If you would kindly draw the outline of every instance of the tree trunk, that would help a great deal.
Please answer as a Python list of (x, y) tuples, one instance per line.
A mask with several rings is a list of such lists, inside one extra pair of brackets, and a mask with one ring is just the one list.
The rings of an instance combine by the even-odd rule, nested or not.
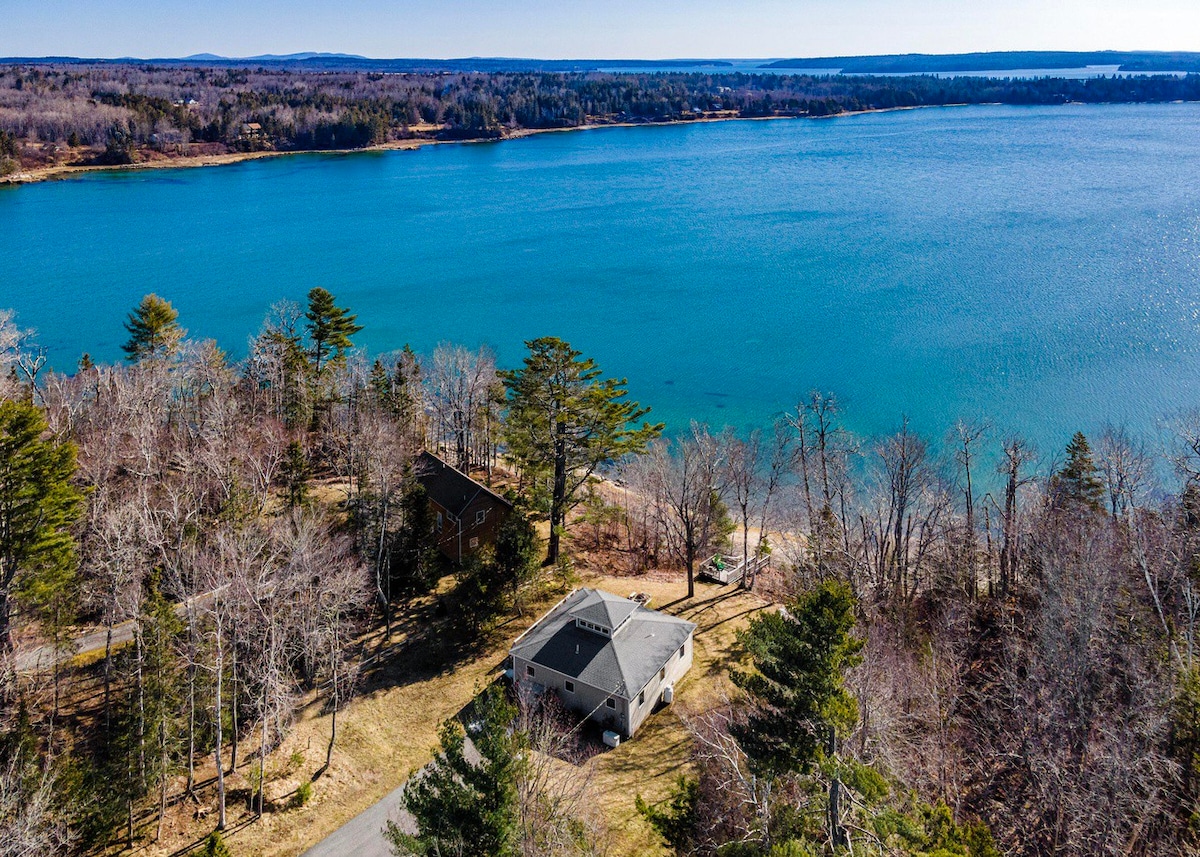
[(53, 709), (48, 726), (47, 747), (47, 757), (53, 758), (55, 750), (55, 729), (60, 709), (60, 684), (59, 653), (62, 642), (60, 609), (56, 599), (54, 614), (53, 644), (52, 659), (53, 697)]
[(226, 822), (224, 769), (221, 754), (223, 743), (223, 707), (222, 700), (223, 678), (223, 655), (221, 633), (218, 625), (216, 640), (217, 649), (216, 654), (216, 677), (214, 710), (215, 718), (215, 739), (214, 756), (216, 772), (218, 800), (218, 815), (217, 830), (224, 830)]
[[(331, 729), (330, 737), (327, 749), (327, 753), (325, 763), (325, 770), (327, 771), (331, 765), (332, 755), (336, 738), (337, 726), (337, 718), (339, 703), (339, 672), (335, 663), (332, 676), (333, 686)], [(338, 656), (334, 654), (335, 659)]]
[(743, 537), (742, 577), (741, 586), (746, 589), (751, 589), (753, 585), (753, 581), (748, 579), (748, 531), (749, 517), (748, 504), (744, 502), (741, 504)]
[(159, 808), (155, 840), (161, 840), (167, 797), (167, 793), (169, 762), (166, 737), (166, 724), (165, 719), (168, 714), (164, 711), (162, 715), (163, 719), (159, 725), (159, 750), (160, 756), (159, 787)]
[(1002, 596), (1007, 595), (1015, 573), (1016, 508), (1017, 482), (1017, 473), (1016, 466), (1012, 465), (1009, 470), (1005, 496), (1001, 555), (1000, 562), (1000, 592)]
[(694, 598), (695, 591), (694, 586), (695, 574), (694, 576), (695, 562), (695, 549), (692, 537), (689, 536), (688, 543), (686, 548), (688, 577), (688, 599)]
[(107, 626), (103, 673), (104, 695), (104, 720), (106, 737), (111, 738), (111, 666), (112, 636), (113, 631), (111, 621)]
[(978, 595), (978, 586), (976, 564), (976, 538), (972, 479), (969, 453), (964, 452), (964, 464), (966, 483), (965, 507), (966, 515), (966, 538), (968, 585), (968, 593), (974, 600)]
[(379, 536), (376, 559), (376, 588), (377, 596), (383, 615), (385, 627), (385, 642), (391, 642), (391, 625), (390, 602), (384, 590), (383, 583), (385, 578), (390, 581), (390, 562), (387, 557), (388, 553), (386, 539), (387, 525), (389, 510), (388, 494), (384, 491), (384, 496), (379, 525)]
[[(842, 785), (835, 769), (829, 788), (828, 815), (827, 819), (829, 840), (835, 852), (849, 847), (849, 841), (846, 830), (841, 823), (841, 797)], [(836, 763), (837, 741), (834, 727), (829, 725), (827, 735), (827, 749), (828, 757)]]
[(560, 549), (560, 534), (565, 516), (566, 474), (566, 423), (560, 421), (556, 426), (554, 465), (554, 478), (551, 502), (550, 531), (547, 560), (550, 565), (558, 561)]
[(261, 719), (260, 748), (259, 759), (259, 785), (257, 794), (252, 802), (256, 805), (252, 807), (255, 811), (257, 816), (261, 818), (263, 814), (265, 787), (265, 757), (267, 750), (267, 713), (266, 695), (264, 691)]
[(191, 597), (186, 597), (185, 602), (187, 606), (188, 626), (188, 749), (186, 795), (194, 796), (195, 745), (196, 725), (196, 675), (198, 654), (196, 650), (195, 637), (195, 619)]
[(137, 732), (138, 736), (138, 767), (141, 792), (145, 792), (147, 788), (146, 757), (145, 750), (146, 725), (145, 706), (145, 681), (143, 672), (144, 654), (140, 616), (135, 626), (134, 634), (135, 640), (136, 678), (138, 706)]
[(238, 703), (238, 671), (237, 650), (236, 645), (231, 648), (231, 678), (230, 695), (231, 717), (231, 764), (229, 769), (231, 774), (236, 772), (239, 742)]
[[(9, 572), (7, 560), (0, 560), (0, 582), (4, 583), (0, 587), (0, 654), (9, 655), (14, 651), (10, 624), (8, 591), (11, 584), (12, 573)], [(4, 657), (4, 663), (11, 663), (15, 660), (10, 657)], [(11, 686), (9, 682), (5, 682), (6, 686)]]

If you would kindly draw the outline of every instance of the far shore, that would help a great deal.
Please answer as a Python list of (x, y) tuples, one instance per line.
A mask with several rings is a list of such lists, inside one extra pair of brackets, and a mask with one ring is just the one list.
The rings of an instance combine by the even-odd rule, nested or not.
[(62, 164), (19, 171), (0, 178), (0, 185), (17, 185), (70, 178), (93, 172), (131, 171), (219, 166), (272, 157), (300, 155), (346, 155), (367, 152), (413, 150), (432, 145), (490, 143), (522, 138), (540, 134), (583, 131), (611, 128), (657, 127), (738, 121), (764, 121), (806, 119), (817, 120), (938, 107), (966, 106), (962, 105), (924, 105), (909, 107), (883, 108), (817, 116), (773, 116), (753, 117), (731, 116), (708, 116), (704, 118), (650, 122), (595, 123), (563, 128), (519, 129), (493, 139), (459, 140), (406, 139), (354, 149), (261, 151), (158, 158), (154, 160), (124, 165), (78, 165)]

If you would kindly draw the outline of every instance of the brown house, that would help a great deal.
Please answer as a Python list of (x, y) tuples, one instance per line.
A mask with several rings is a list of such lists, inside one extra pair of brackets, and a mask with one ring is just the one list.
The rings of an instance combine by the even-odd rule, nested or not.
[(435, 515), (435, 531), (439, 550), (452, 561), (459, 564), (482, 547), (494, 544), (500, 526), (513, 509), (512, 504), (506, 499), (429, 452), (423, 452), (416, 461), (415, 475), (426, 491), (430, 505)]

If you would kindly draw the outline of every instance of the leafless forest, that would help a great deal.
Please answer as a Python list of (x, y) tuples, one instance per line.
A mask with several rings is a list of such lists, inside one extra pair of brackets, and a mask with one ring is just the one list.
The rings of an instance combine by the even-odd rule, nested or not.
[[(122, 365), (83, 365), (71, 375), (46, 371), (35, 338), (6, 313), (0, 320), (0, 507), (4, 743), (0, 747), (0, 853), (73, 853), (153, 840), (166, 808), (182, 800), (208, 808), (219, 828), (229, 812), (223, 774), (251, 757), (258, 771), (255, 791), (239, 797), (252, 815), (278, 810), (266, 759), (290, 728), (302, 699), (336, 712), (354, 696), (364, 630), (388, 624), (391, 612), (435, 586), (427, 519), (413, 496), (412, 461), (421, 448), (437, 448), (459, 467), (498, 473), (504, 466), (505, 389), (491, 353), (444, 344), (431, 355), (332, 353), (296, 304), (273, 308), (245, 361), (232, 365), (214, 343), (188, 340), (181, 328)], [(1195, 650), (1200, 544), (1200, 421), (1184, 418), (1172, 446), (1158, 450), (1114, 427), (1090, 439), (1063, 437), (1063, 450), (1034, 450), (1012, 427), (959, 422), (942, 438), (921, 438), (905, 427), (877, 439), (851, 436), (834, 396), (805, 394), (778, 424), (748, 435), (684, 426), (608, 470), (610, 493), (582, 491), (569, 522), (566, 552), (587, 549), (633, 577), (649, 568), (676, 569), (682, 590), (698, 562), (718, 547), (736, 555), (773, 554), (774, 572), (749, 584), (781, 600), (831, 578), (849, 585), (857, 599), (856, 632), (867, 643), (847, 682), (859, 708), (838, 753), (881, 774), (899, 800), (945, 805), (956, 822), (984, 822), (1003, 853), (1020, 855), (1150, 855), (1195, 853), (1200, 764), (1200, 684)], [(770, 799), (729, 736), (740, 710), (733, 700), (695, 722), (699, 831), (681, 852), (711, 854), (724, 843), (756, 840)], [(48, 138), (86, 125), (100, 135), (129, 108), (93, 103), (72, 115), (70, 91), (88, 92), (96, 81), (55, 70), (64, 100), (39, 97), (35, 134)], [(40, 503), (65, 515), (54, 543), (20, 547), (11, 534)], [(103, 641), (88, 668), (64, 661), (80, 621), (100, 627)], [(138, 85), (170, 101), (195, 71), (145, 72)], [(504, 584), (498, 611), (512, 611), (551, 570)], [(849, 818), (866, 813), (868, 785), (847, 779)], [(21, 478), (25, 447), (51, 457)], [(538, 851), (534, 837), (524, 854), (571, 853), (564, 844)], [(192, 91), (203, 101), (218, 84), (209, 78)], [(3, 124), (26, 114), (9, 100)], [(470, 640), (480, 624), (446, 630)], [(420, 96), (428, 82), (396, 80)]]
[(688, 121), (708, 117), (823, 116), (847, 111), (967, 103), (1056, 104), (1067, 102), (1159, 102), (1200, 99), (1200, 76), (1131, 78), (1006, 80), (920, 76), (899, 78), (753, 74), (451, 73), (401, 74), (251, 68), (50, 64), (0, 67), (0, 173), (60, 163), (120, 165), (148, 159), (256, 150), (350, 149), (405, 139), (492, 139), (522, 129), (569, 128), (591, 123)]

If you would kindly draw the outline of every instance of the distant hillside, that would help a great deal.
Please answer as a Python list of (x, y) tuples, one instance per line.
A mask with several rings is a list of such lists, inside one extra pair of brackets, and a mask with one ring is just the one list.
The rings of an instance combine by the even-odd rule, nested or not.
[(242, 58), (231, 58), (205, 53), (179, 58), (122, 58), (118, 59), (63, 57), (0, 57), (0, 64), (42, 65), (51, 64), (186, 66), (202, 66), (236, 68), (250, 66), (291, 71), (319, 71), (397, 73), (516, 73), (535, 72), (576, 73), (616, 67), (633, 69), (646, 68), (683, 68), (710, 67), (714, 69), (730, 69), (733, 63), (723, 60), (690, 59), (656, 60), (621, 59), (577, 60), (550, 60), (526, 58), (482, 57), (442, 59), (418, 58), (376, 59), (347, 54), (305, 52), (286, 55), (269, 54)]
[(1089, 66), (1116, 66), (1126, 72), (1200, 72), (1200, 52), (1104, 51), (1092, 52), (1026, 51), (1008, 51), (937, 55), (931, 54), (904, 54), (869, 56), (842, 56), (787, 59), (764, 64), (763, 68), (828, 70), (837, 69), (845, 73), (868, 74), (906, 74), (1079, 68)]
[[(714, 71), (733, 70), (736, 63), (728, 60), (687, 58), (663, 60), (631, 59), (545, 59), (510, 57), (421, 58), (373, 58), (341, 53), (304, 52), (288, 54), (266, 54), (247, 57), (227, 57), (204, 52), (184, 57), (142, 58), (0, 57), (0, 64), (43, 65), (47, 64), (126, 65), (244, 68), (251, 67), (287, 71), (436, 74), (441, 73), (583, 73), (615, 68), (630, 70), (691, 70), (710, 68)], [(858, 74), (912, 74), (1078, 68), (1088, 66), (1112, 66), (1126, 72), (1200, 72), (1200, 52), (1101, 51), (1097, 52), (1017, 51), (936, 55), (930, 54), (909, 54), (796, 58), (773, 61), (762, 60), (759, 69), (833, 71)], [(736, 64), (745, 71), (746, 60)]]

